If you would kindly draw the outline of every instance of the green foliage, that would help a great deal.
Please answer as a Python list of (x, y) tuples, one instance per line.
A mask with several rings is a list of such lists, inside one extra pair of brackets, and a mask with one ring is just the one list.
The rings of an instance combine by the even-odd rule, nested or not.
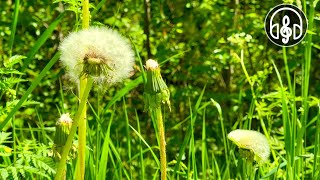
[(7, 157), (5, 156), (10, 156), (12, 151), (12, 149), (6, 145), (3, 144), (7, 142), (5, 141), (8, 141), (11, 137), (10, 138), (11, 133), (10, 132), (8, 133), (4, 132), (0, 132), (0, 156)]
[[(14, 180), (23, 179), (27, 179), (32, 174), (39, 178), (47, 179), (51, 179), (52, 175), (55, 174), (55, 165), (52, 158), (48, 156), (51, 151), (50, 147), (31, 141), (25, 141), (17, 150), (15, 153), (17, 153), (18, 157), (17, 161), (13, 164), (9, 164), (5, 166), (0, 166), (0, 175), (2, 179), (16, 179)], [(1, 156), (3, 157), (12, 155), (12, 149), (9, 147), (3, 144), (8, 142), (10, 138), (11, 133), (0, 132), (0, 144)], [(35, 152), (36, 149), (36, 154)]]
[(17, 55), (7, 59), (9, 60), (5, 59), (3, 65), (5, 66), (1, 68), (0, 69), (1, 78), (0, 81), (0, 88), (1, 98), (6, 92), (9, 95), (13, 96), (13, 99), (15, 99), (15, 91), (13, 88), (14, 85), (20, 82), (23, 82), (27, 80), (23, 80), (25, 79), (9, 76), (12, 75), (21, 75), (25, 74), (13, 68), (13, 64), (14, 65), (21, 62), (22, 60), (22, 59), (26, 58), (25, 56)]
[[(12, 66), (18, 63), (21, 63), (23, 59), (27, 58), (26, 57), (21, 55), (17, 55), (13, 56), (7, 60), (5, 58), (3, 66), (7, 68), (12, 68)], [(17, 71), (18, 73), (16, 74), (23, 74), (21, 73), (18, 71)]]
[(75, 13), (77, 16), (80, 15), (81, 11), (82, 11), (81, 9), (82, 5), (82, 1), (80, 0), (54, 0), (53, 3), (61, 3), (59, 2), (63, 3), (68, 6), (66, 9), (67, 11), (71, 11)]
[[(146, 14), (143, 2), (133, 0), (123, 1), (91, 1), (91, 25), (106, 26), (115, 29), (130, 39), (136, 53), (136, 66), (131, 78), (123, 83), (109, 88), (103, 91), (97, 90), (90, 94), (89, 99), (87, 122), (87, 166), (86, 179), (94, 179), (106, 177), (110, 179), (157, 179), (160, 173), (159, 152), (157, 135), (153, 128), (155, 119), (144, 112), (143, 93), (143, 84), (145, 77), (143, 64), (150, 58), (157, 60), (161, 66), (161, 72), (170, 92), (171, 112), (163, 111), (166, 133), (168, 172), (168, 179), (240, 179), (246, 176), (248, 165), (234, 145), (225, 139), (225, 134), (235, 129), (250, 129), (259, 131), (266, 136), (271, 147), (271, 156), (269, 162), (261, 166), (253, 165), (256, 170), (251, 175), (258, 179), (317, 179), (320, 171), (320, 117), (319, 113), (320, 69), (319, 6), (318, 1), (295, 1), (290, 3), (302, 7), (309, 20), (308, 34), (300, 44), (292, 47), (280, 48), (270, 42), (264, 32), (264, 19), (267, 12), (282, 1), (228, 1), (216, 0), (191, 1), (175, 0), (150, 1), (150, 24), (145, 21)], [(74, 116), (78, 107), (77, 89), (68, 80), (59, 62), (58, 44), (68, 34), (79, 29), (82, 16), (81, 0), (35, 1), (8, 1), (1, 2), (0, 43), (0, 130), (0, 179), (53, 179), (56, 170), (50, 154), (50, 150), (54, 135), (54, 126), (61, 113), (69, 113)], [(74, 177), (76, 162), (71, 160), (68, 165), (67, 180)], [(148, 30), (151, 56), (146, 43)]]
[[(6, 104), (0, 104), (0, 122), (3, 122), (7, 115), (13, 107), (17, 104), (16, 93), (14, 86), (15, 85), (22, 82), (23, 82), (27, 81), (21, 77), (21, 75), (25, 74), (13, 68), (14, 65), (18, 63), (22, 63), (20, 62), (27, 57), (19, 55), (15, 55), (8, 59), (5, 59), (3, 63), (4, 68), (0, 66), (0, 72), (1, 76), (0, 81), (0, 98), (6, 100)], [(26, 103), (23, 105), (32, 104), (30, 103)], [(17, 76), (20, 75), (20, 77), (14, 77)]]

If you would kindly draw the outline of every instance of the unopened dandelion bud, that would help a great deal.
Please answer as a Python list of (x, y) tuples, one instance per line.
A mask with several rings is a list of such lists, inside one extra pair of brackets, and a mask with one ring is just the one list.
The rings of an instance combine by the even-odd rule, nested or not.
[(233, 131), (228, 134), (228, 139), (229, 139), (238, 146), (238, 147), (243, 150), (239, 153), (244, 157), (249, 160), (252, 159), (252, 155), (253, 159), (259, 163), (263, 163), (267, 161), (270, 155), (270, 147), (268, 141), (264, 135), (259, 132), (251, 130), (244, 130), (238, 129)]
[(54, 140), (54, 143), (57, 147), (64, 146), (67, 140), (68, 136), (69, 135), (72, 124), (72, 120), (69, 115), (70, 114), (62, 114), (58, 121), (57, 120), (56, 127), (56, 132)]
[(70, 131), (72, 124), (72, 120), (69, 115), (70, 114), (62, 114), (61, 116), (56, 123), (56, 132), (55, 134), (53, 147), (52, 147), (54, 159), (58, 162), (61, 158), (62, 151), (65, 144), (70, 133)]
[(168, 88), (161, 75), (160, 70), (159, 64), (155, 61), (151, 59), (150, 59), (146, 62), (147, 78), (147, 82), (145, 85), (144, 102), (145, 100), (145, 109), (151, 108), (152, 109), (157, 108), (161, 106), (161, 104), (166, 104), (168, 105), (170, 110), (170, 102), (169, 97), (170, 99), (170, 93)]

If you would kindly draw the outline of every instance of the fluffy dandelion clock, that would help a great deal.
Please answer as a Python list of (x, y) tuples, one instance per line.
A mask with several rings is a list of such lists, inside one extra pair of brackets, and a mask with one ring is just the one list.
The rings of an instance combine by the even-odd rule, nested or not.
[(80, 76), (85, 75), (93, 78), (94, 82), (101, 84), (111, 84), (119, 82), (128, 77), (133, 70), (134, 58), (134, 54), (128, 41), (115, 31), (105, 27), (90, 27), (90, 28), (71, 33), (64, 39), (60, 45), (61, 56), (60, 58), (63, 65), (67, 70), (67, 76), (73, 81), (78, 83)]
[(265, 136), (259, 132), (251, 130), (246, 130), (238, 129), (233, 131), (228, 134), (228, 139), (229, 139), (234, 143), (241, 149), (249, 150), (249, 151), (253, 153), (254, 157), (254, 161), (255, 160), (259, 163), (263, 163), (267, 161), (270, 155), (270, 148), (267, 140)]

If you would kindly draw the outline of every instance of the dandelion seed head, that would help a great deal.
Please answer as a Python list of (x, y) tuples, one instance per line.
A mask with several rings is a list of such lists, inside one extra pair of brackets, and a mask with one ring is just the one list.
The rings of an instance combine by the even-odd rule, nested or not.
[(122, 81), (123, 79), (128, 78), (133, 70), (134, 58), (134, 54), (128, 41), (115, 31), (104, 27), (90, 27), (90, 28), (71, 33), (64, 39), (60, 45), (61, 57), (60, 57), (62, 64), (67, 70), (67, 74), (73, 82), (79, 82), (79, 77), (84, 74), (93, 78), (97, 84), (111, 84)]
[(238, 129), (233, 131), (228, 134), (228, 139), (229, 139), (233, 142), (240, 148), (249, 150), (253, 152), (255, 156), (255, 160), (260, 163), (263, 163), (267, 161), (270, 155), (270, 147), (268, 141), (264, 135), (259, 132), (251, 130), (246, 130)]

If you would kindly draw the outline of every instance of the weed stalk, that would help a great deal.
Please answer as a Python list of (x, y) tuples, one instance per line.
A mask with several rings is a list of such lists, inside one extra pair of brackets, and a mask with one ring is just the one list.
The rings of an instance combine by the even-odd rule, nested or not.
[(55, 180), (61, 180), (63, 176), (64, 172), (65, 166), (67, 159), (69, 151), (70, 150), (72, 146), (72, 142), (77, 129), (79, 123), (80, 117), (84, 108), (86, 105), (86, 104), (93, 82), (92, 78), (88, 78), (87, 85), (84, 90), (81, 98), (78, 110), (74, 118), (74, 120), (71, 128), (70, 133), (66, 142), (66, 143), (63, 148), (61, 158), (59, 163), (58, 166), (55, 178)]
[[(79, 145), (79, 158), (78, 160), (79, 164), (78, 168), (79, 167), (77, 175), (77, 179), (82, 180), (84, 179), (85, 169), (85, 159), (86, 139), (86, 104), (85, 104), (80, 116), (79, 123), (78, 135), (79, 141), (78, 139)], [(89, 0), (82, 0), (82, 14), (83, 18), (82, 23), (82, 29), (86, 29), (89, 28), (89, 18), (90, 14), (89, 9)], [(80, 84), (79, 93), (80, 99), (83, 97), (85, 88), (87, 85), (87, 77), (83, 74), (81, 78), (80, 76)]]
[(156, 118), (159, 133), (160, 145), (160, 164), (161, 176), (161, 180), (166, 180), (166, 165), (167, 167), (166, 158), (166, 150), (165, 133), (163, 120), (162, 116), (161, 105), (163, 104), (167, 104), (170, 108), (170, 103), (169, 98), (170, 94), (167, 86), (161, 76), (159, 64), (155, 61), (150, 59), (146, 62), (147, 76), (147, 81), (145, 85), (144, 102), (145, 100), (145, 109), (148, 110), (155, 115), (155, 120)]

